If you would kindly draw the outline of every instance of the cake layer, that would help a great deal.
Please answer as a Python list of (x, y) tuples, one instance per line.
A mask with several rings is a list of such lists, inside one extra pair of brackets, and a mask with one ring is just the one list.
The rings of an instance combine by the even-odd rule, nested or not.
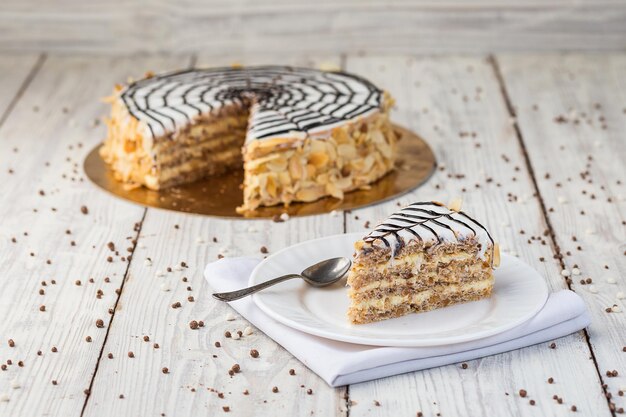
[(168, 153), (162, 154), (159, 160), (159, 167), (163, 169), (180, 164), (192, 159), (201, 158), (207, 160), (213, 159), (216, 153), (228, 150), (236, 150), (239, 154), (238, 160), (240, 165), (243, 165), (240, 148), (241, 144), (241, 135), (233, 134), (226, 134), (218, 140), (210, 141), (204, 141), (191, 145), (170, 150)]
[[(365, 267), (378, 269), (383, 268), (389, 264), (399, 264), (406, 263), (410, 264), (419, 263), (430, 262), (436, 259), (443, 263), (456, 259), (474, 259), (478, 258), (485, 259), (490, 256), (490, 251), (483, 249), (482, 244), (475, 236), (469, 236), (460, 241), (441, 241), (443, 242), (429, 241), (411, 240), (397, 247), (390, 247), (377, 245), (367, 244), (363, 241), (359, 241), (355, 246), (357, 250), (355, 261), (356, 265), (361, 265)], [(492, 245), (487, 242), (487, 249)]]
[(362, 270), (353, 270), (351, 273), (351, 289), (355, 291), (365, 291), (375, 288), (383, 288), (388, 286), (409, 284), (417, 286), (425, 286), (443, 283), (459, 283), (472, 281), (481, 276), (486, 270), (482, 265), (470, 264), (460, 264), (460, 266), (454, 266), (445, 270), (434, 267), (424, 268), (418, 273), (406, 266), (402, 270), (390, 269), (390, 273), (382, 273), (374, 271)]
[(211, 175), (217, 175), (222, 174), (241, 165), (241, 155), (238, 147), (233, 148), (213, 153), (210, 158), (205, 158), (199, 157), (188, 160), (178, 165), (173, 166), (160, 170), (159, 184), (163, 187), (168, 187), (193, 182)]
[(477, 258), (477, 250), (474, 243), (466, 243), (462, 245), (449, 243), (440, 245), (436, 247), (430, 247), (425, 250), (421, 244), (410, 245), (403, 249), (404, 256), (390, 259), (391, 253), (390, 249), (377, 249), (381, 255), (375, 263), (368, 255), (357, 256), (349, 274), (349, 284), (353, 289), (357, 290), (368, 285), (374, 285), (385, 280), (398, 278), (405, 279), (414, 278), (423, 282), (427, 285), (436, 282), (458, 282), (458, 280), (486, 270), (491, 270), (490, 263), (491, 253), (486, 253), (484, 261)]
[(208, 115), (195, 119), (193, 123), (182, 129), (174, 136), (170, 138), (162, 137), (155, 141), (153, 150), (160, 155), (167, 152), (170, 149), (174, 149), (197, 144), (201, 142), (213, 142), (221, 140), (223, 137), (234, 135), (238, 136), (243, 147), (243, 140), (247, 127), (248, 111), (244, 108), (232, 108), (228, 112), (224, 111), (217, 115)]
[(400, 316), (410, 313), (416, 313), (429, 311), (440, 308), (470, 301), (475, 301), (490, 296), (493, 286), (493, 277), (480, 281), (458, 285), (454, 284), (434, 286), (426, 290), (414, 293), (404, 294), (400, 293), (387, 295), (379, 298), (373, 298), (355, 303), (353, 302), (348, 311), (348, 317), (353, 324), (362, 324)]
[(428, 285), (441, 282), (452, 283), (462, 282), (464, 280), (470, 280), (474, 277), (490, 270), (489, 264), (485, 262), (479, 262), (469, 260), (455, 260), (444, 263), (442, 262), (433, 262), (411, 265), (390, 265), (381, 270), (370, 269), (358, 265), (353, 267), (349, 273), (348, 277), (351, 289), (358, 290), (372, 286), (377, 287), (389, 285), (389, 281), (402, 282), (398, 280), (411, 280), (422, 285)]
[(416, 292), (442, 285), (462, 285), (479, 281), (486, 279), (491, 279), (492, 275), (491, 271), (475, 268), (468, 272), (464, 271), (449, 275), (446, 277), (441, 277), (434, 273), (421, 274), (417, 276), (412, 276), (408, 278), (399, 278), (395, 276), (387, 276), (380, 280), (371, 282), (361, 287), (351, 286), (349, 292), (349, 296), (354, 299), (359, 297), (368, 296), (373, 293), (379, 293), (410, 290)]

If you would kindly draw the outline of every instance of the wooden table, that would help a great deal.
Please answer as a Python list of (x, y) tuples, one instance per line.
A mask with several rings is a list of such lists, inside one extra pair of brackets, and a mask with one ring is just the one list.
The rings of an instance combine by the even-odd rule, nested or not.
[[(201, 56), (96, 57), (92, 56), (0, 55), (0, 220), (0, 364), (1, 416), (184, 416), (207, 415), (262, 416), (416, 416), (527, 416), (572, 415), (572, 406), (583, 416), (619, 415), (626, 401), (617, 391), (626, 389), (626, 313), (610, 311), (612, 307), (626, 308), (619, 296), (626, 292), (625, 180), (626, 142), (626, 54), (411, 57), (359, 55), (205, 59)], [(222, 65), (236, 61), (246, 64), (276, 62), (342, 68), (362, 74), (390, 91), (398, 101), (393, 118), (429, 140), (441, 164), (429, 183), (396, 201), (336, 216), (326, 215), (290, 219), (286, 222), (220, 220), (146, 209), (110, 197), (87, 182), (80, 167), (86, 153), (103, 139), (106, 130), (99, 121), (109, 110), (98, 100), (129, 75), (195, 65)], [(571, 288), (584, 298), (594, 323), (585, 331), (533, 347), (468, 362), (466, 368), (458, 364), (332, 389), (259, 330), (238, 340), (224, 338), (224, 331), (243, 330), (248, 324), (241, 316), (229, 322), (230, 307), (212, 300), (202, 275), (203, 265), (219, 256), (260, 255), (262, 245), (272, 252), (299, 241), (342, 232), (361, 231), (396, 208), (396, 204), (431, 199), (446, 201), (462, 195), (465, 208), (486, 222), (503, 247), (541, 271), (552, 291)], [(204, 328), (191, 330), (190, 320), (204, 320)], [(228, 372), (236, 362), (242, 371), (231, 377)], [(261, 353), (257, 360), (249, 356), (252, 347)]]

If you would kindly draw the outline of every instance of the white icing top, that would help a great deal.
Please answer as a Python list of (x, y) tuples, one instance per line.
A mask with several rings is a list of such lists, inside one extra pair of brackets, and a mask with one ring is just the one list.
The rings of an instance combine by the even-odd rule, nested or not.
[(487, 230), (478, 222), (461, 211), (453, 211), (438, 203), (432, 202), (418, 202), (403, 208), (390, 216), (383, 222), (375, 227), (373, 231), (364, 237), (363, 241), (371, 245), (389, 247), (393, 254), (402, 247), (413, 241), (422, 241), (437, 244), (445, 242), (461, 242), (469, 238), (475, 238), (480, 245), (479, 257), (483, 260), (487, 248), (493, 250), (494, 242)]
[(190, 123), (200, 115), (218, 111), (223, 107), (234, 104), (252, 105), (247, 141), (274, 137), (294, 132), (302, 132), (306, 135), (318, 133), (359, 117), (364, 117), (379, 110), (382, 102), (382, 92), (368, 81), (352, 74), (282, 66), (257, 66), (259, 67), (197, 69), (182, 71), (150, 77), (132, 83), (120, 92), (120, 98), (131, 115), (142, 122), (153, 138), (174, 132)]

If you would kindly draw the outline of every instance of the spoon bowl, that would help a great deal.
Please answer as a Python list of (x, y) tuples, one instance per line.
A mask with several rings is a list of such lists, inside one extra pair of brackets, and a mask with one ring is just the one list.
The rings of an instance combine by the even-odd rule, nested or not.
[(320, 287), (332, 284), (341, 279), (349, 270), (351, 266), (351, 260), (344, 257), (339, 257), (326, 260), (310, 266), (303, 270), (301, 274), (302, 278), (309, 284), (316, 287)]

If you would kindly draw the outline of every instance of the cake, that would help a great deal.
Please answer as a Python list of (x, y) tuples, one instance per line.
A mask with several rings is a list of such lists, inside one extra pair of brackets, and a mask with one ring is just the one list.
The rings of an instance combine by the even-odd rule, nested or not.
[(393, 101), (389, 95), (361, 77), (347, 73), (281, 66), (258, 66), (184, 70), (160, 75), (151, 75), (123, 86), (117, 86), (109, 101), (111, 105), (111, 117), (107, 120), (108, 134), (100, 153), (113, 170), (116, 179), (125, 183), (128, 188), (144, 186), (155, 191), (236, 170), (244, 169), (243, 204), (237, 209), (241, 213), (249, 213), (259, 207), (313, 201), (326, 196), (342, 199), (346, 192), (364, 187), (382, 177), (395, 167), (397, 137), (387, 115)]
[(484, 226), (460, 210), (460, 202), (456, 201), (449, 207), (437, 202), (417, 202), (403, 208), (389, 217), (361, 240), (356, 242), (354, 260), (348, 278), (350, 304), (347, 315), (352, 324), (362, 324), (440, 308), (460, 303), (482, 299), (490, 296), (494, 282), (493, 269), (499, 265), (499, 248)]

